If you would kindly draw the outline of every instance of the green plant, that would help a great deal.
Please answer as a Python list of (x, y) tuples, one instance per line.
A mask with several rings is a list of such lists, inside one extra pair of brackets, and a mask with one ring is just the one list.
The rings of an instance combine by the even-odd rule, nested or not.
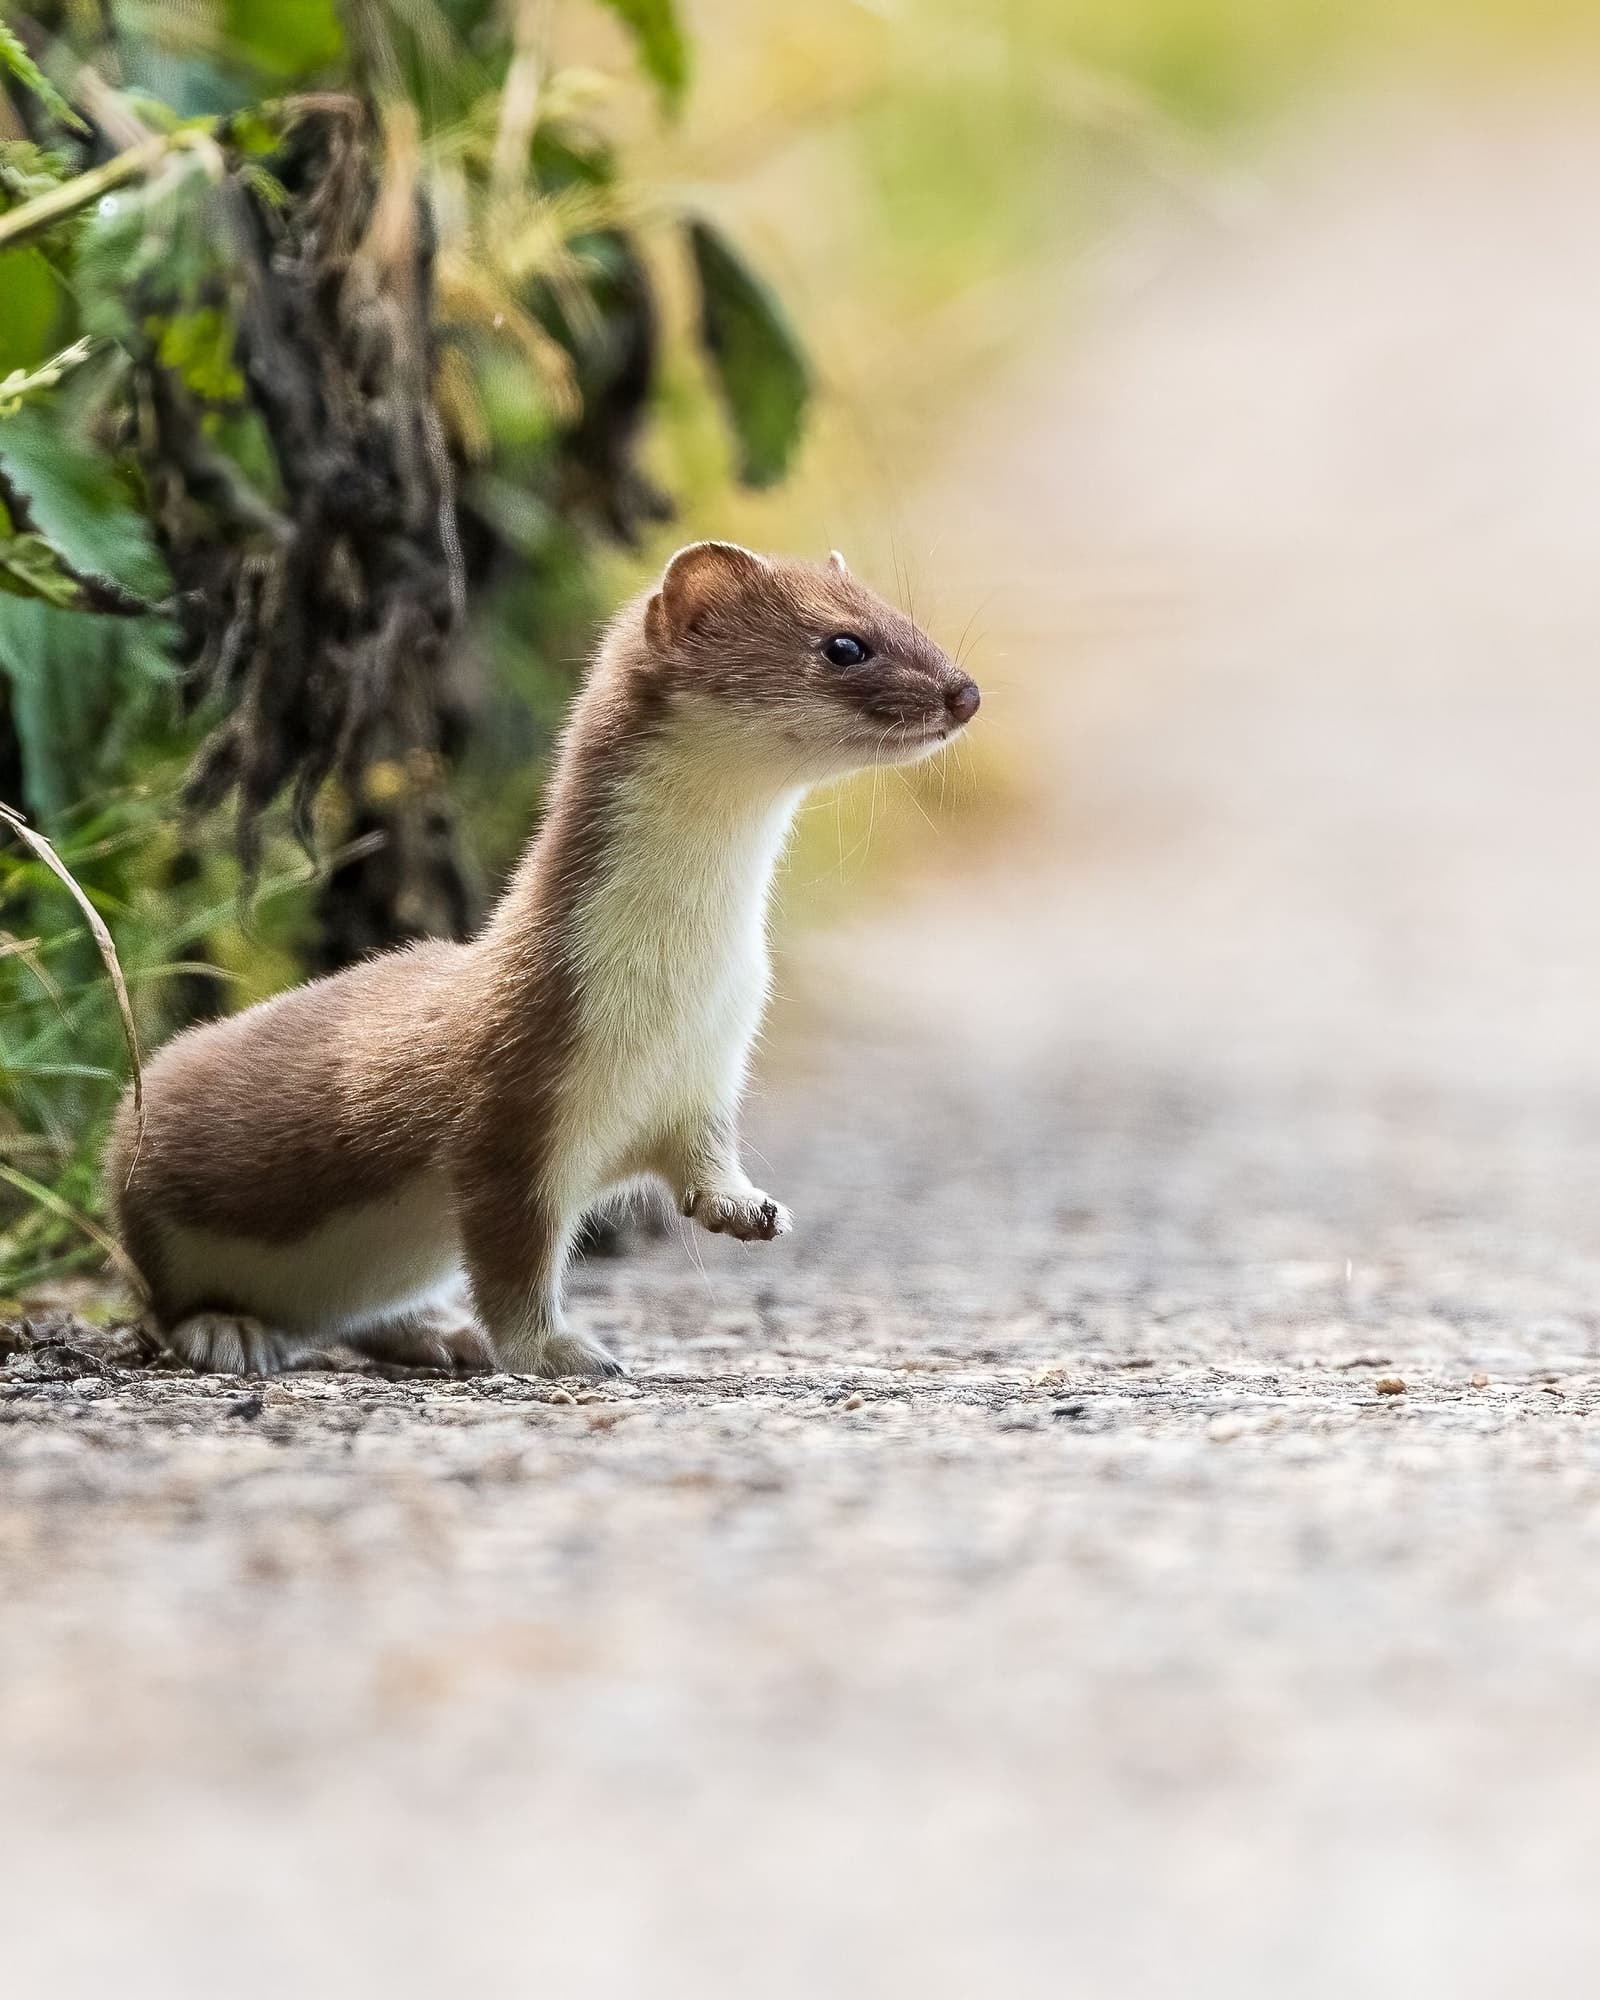
[[(539, 752), (572, 674), (573, 634), (597, 609), (594, 552), (670, 511), (637, 456), (662, 357), (655, 259), (680, 231), (700, 289), (705, 358), (750, 482), (781, 478), (805, 417), (809, 371), (771, 293), (712, 224), (629, 177), (604, 125), (608, 78), (547, 64), (539, 7), (478, 0), (214, 1), (176, 11), (140, 0), (40, 7), (0, 32), (0, 790), (46, 829), (120, 940), (148, 1038), (232, 999), (420, 933), (461, 932), (531, 809)], [(93, 1162), (123, 1067), (93, 949), (33, 857), (0, 856), (0, 1164), (9, 1190), (43, 1190), (32, 1207), (0, 1212), (0, 1285), (85, 1254), (97, 1204)], [(682, 97), (691, 53), (670, 0), (611, 0), (665, 106)]]

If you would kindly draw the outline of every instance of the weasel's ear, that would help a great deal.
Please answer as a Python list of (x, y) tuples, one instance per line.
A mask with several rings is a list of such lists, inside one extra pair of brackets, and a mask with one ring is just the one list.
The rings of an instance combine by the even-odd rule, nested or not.
[(841, 552), (836, 549), (830, 551), (828, 561), (831, 568), (842, 577), (848, 577), (850, 573), (846, 562)]
[(647, 635), (680, 638), (690, 633), (714, 606), (727, 600), (769, 567), (765, 558), (735, 543), (703, 540), (678, 551), (668, 563), (659, 588), (646, 609)]

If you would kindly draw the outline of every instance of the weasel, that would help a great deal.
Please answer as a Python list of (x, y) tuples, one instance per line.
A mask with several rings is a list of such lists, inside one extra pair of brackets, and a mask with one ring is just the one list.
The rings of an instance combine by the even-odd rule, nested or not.
[[(147, 1068), (143, 1135), (125, 1098), (108, 1152), (109, 1194), (165, 1343), (195, 1368), (270, 1373), (330, 1341), (398, 1363), (590, 1376), (621, 1372), (616, 1358), (562, 1316), (562, 1271), (581, 1216), (612, 1190), (655, 1175), (698, 1225), (745, 1240), (771, 1240), (791, 1227), (787, 1210), (751, 1182), (740, 1162), (736, 1115), (769, 984), (765, 928), (770, 883), (799, 801), (810, 785), (874, 763), (914, 763), (951, 740), (978, 710), (978, 687), (910, 620), (853, 577), (837, 553), (824, 565), (765, 557), (726, 542), (690, 545), (608, 628), (564, 733), (540, 828), (480, 935), (469, 943), (428, 942), (384, 954), (172, 1039)], [(452, 1302), (464, 1272), (472, 1312)]]

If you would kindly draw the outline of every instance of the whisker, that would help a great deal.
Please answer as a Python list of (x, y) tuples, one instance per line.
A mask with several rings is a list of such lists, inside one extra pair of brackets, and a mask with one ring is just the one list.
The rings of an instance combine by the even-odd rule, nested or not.
[(931, 830), (937, 834), (939, 830), (928, 814), (917, 794), (916, 788), (903, 771), (896, 768), (893, 773), (920, 815)]
[(890, 532), (891, 558), (894, 572), (896, 591), (896, 599), (902, 611), (909, 617), (910, 613), (907, 604), (906, 586), (895, 532), (891, 526)]
[[(955, 658), (958, 665), (963, 664), (969, 636), (975, 621), (988, 607), (993, 600), (996, 591), (990, 589), (974, 608), (968, 618), (956, 650)], [(980, 644), (983, 634), (981, 628), (977, 639)]]

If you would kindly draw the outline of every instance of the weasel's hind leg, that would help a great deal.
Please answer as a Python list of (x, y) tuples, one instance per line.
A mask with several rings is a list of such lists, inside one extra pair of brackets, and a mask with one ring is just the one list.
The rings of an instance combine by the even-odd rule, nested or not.
[(488, 1333), (467, 1310), (452, 1303), (418, 1307), (340, 1334), (340, 1343), (376, 1362), (401, 1367), (436, 1370), (448, 1374), (475, 1374), (495, 1371), (499, 1365)]
[(316, 1344), (276, 1330), (251, 1317), (223, 1311), (201, 1311), (190, 1315), (162, 1333), (163, 1342), (176, 1356), (198, 1371), (271, 1376), (291, 1367)]

